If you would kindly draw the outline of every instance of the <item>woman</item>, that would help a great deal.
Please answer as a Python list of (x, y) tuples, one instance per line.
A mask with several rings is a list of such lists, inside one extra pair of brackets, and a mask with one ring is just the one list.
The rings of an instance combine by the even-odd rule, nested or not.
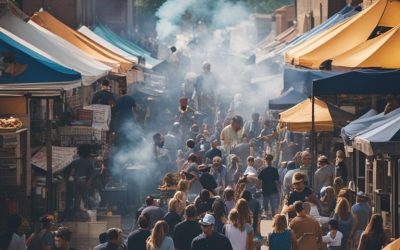
[(343, 179), (340, 177), (336, 177), (333, 182), (333, 185), (335, 196), (339, 196), (338, 195), (341, 189), (347, 187), (344, 184)]
[(184, 192), (180, 191), (176, 191), (176, 192), (173, 197), (173, 199), (177, 200), (178, 204), (177, 205), (177, 212), (181, 217), (183, 214), (183, 212), (186, 206), (186, 194)]
[(238, 210), (235, 208), (230, 211), (229, 217), (229, 222), (225, 225), (224, 229), (224, 233), (231, 243), (233, 250), (253, 250), (253, 238), (254, 234), (252, 226), (247, 222), (246, 218), (240, 215)]
[(321, 216), (326, 217), (330, 217), (335, 208), (336, 202), (336, 200), (333, 187), (329, 186), (321, 189), (321, 197), (319, 201), (319, 212)]
[(175, 250), (174, 244), (172, 238), (168, 236), (167, 235), (169, 230), (168, 225), (165, 221), (162, 220), (157, 222), (152, 230), (151, 234), (147, 240), (146, 246), (147, 250)]
[(183, 195), (182, 200), (186, 202), (187, 200), (187, 193), (189, 186), (187, 185), (189, 185), (188, 181), (187, 181), (183, 179), (179, 180), (179, 181), (177, 185), (177, 193), (178, 191), (183, 192)]
[[(251, 226), (252, 224), (252, 214), (249, 207), (247, 202), (245, 199), (241, 198), (236, 203), (235, 209), (238, 211), (239, 215), (239, 220), (241, 225), (248, 224)], [(253, 244), (254, 232), (252, 229), (251, 232), (247, 233), (247, 241), (246, 243), (247, 249), (253, 249)]]
[(234, 208), (235, 204), (234, 198), (235, 194), (235, 193), (233, 189), (229, 187), (227, 187), (224, 191), (224, 199), (227, 212), (228, 215), (233, 208)]
[(168, 235), (171, 236), (173, 232), (175, 225), (181, 222), (181, 217), (182, 211), (180, 211), (179, 202), (179, 200), (173, 198), (173, 199), (170, 200), (168, 204), (168, 213), (165, 214), (164, 219), (167, 223), (169, 227), (169, 230)]
[(383, 221), (382, 216), (378, 214), (374, 214), (371, 218), (371, 219), (364, 232), (362, 233), (359, 246), (358, 245), (358, 250), (375, 250), (381, 249), (386, 245), (388, 241), (385, 234), (383, 226)]
[(338, 230), (343, 233), (343, 237), (341, 246), (340, 250), (345, 250), (350, 249), (353, 237), (357, 227), (357, 217), (353, 216), (349, 203), (346, 198), (341, 198), (338, 202), (336, 207), (335, 209), (335, 213), (333, 218), (339, 223)]
[(272, 224), (273, 231), (268, 235), (268, 239), (269, 249), (272, 250), (297, 250), (298, 248), (297, 239), (294, 233), (289, 228), (288, 230), (287, 221), (285, 215), (279, 214), (278, 214), (274, 216), (274, 218)]
[(221, 199), (217, 199), (213, 202), (212, 207), (212, 215), (214, 216), (215, 220), (215, 224), (214, 226), (216, 231), (220, 233), (224, 232), (223, 231), (223, 228), (227, 220), (226, 215), (226, 209), (225, 204)]

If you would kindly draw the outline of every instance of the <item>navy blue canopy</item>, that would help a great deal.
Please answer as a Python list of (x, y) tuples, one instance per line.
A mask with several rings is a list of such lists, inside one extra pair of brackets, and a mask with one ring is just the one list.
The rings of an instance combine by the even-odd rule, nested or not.
[(325, 78), (339, 74), (339, 72), (329, 71), (313, 70), (302, 68), (296, 68), (289, 65), (285, 65), (284, 72), (284, 90), (288, 90), (291, 86), (297, 91), (303, 93), (307, 95), (311, 95), (311, 88), (313, 80)]
[(307, 97), (306, 95), (297, 91), (292, 87), (291, 87), (280, 96), (276, 98), (269, 100), (269, 109), (276, 110), (281, 110), (288, 109), (292, 107), (306, 99)]
[(357, 70), (328, 77), (323, 79), (319, 78), (314, 78), (313, 87), (313, 91), (314, 95), (348, 94), (400, 94), (400, 70), (377, 70), (369, 69), (367, 70)]

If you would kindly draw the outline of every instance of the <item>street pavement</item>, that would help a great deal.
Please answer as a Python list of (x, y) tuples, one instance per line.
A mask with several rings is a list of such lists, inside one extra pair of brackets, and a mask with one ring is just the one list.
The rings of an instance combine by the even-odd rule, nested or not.
[[(268, 235), (272, 230), (272, 220), (261, 220), (260, 228), (261, 234), (263, 237), (267, 237)], [(267, 250), (268, 248), (267, 246), (263, 246), (262, 245), (261, 250)]]

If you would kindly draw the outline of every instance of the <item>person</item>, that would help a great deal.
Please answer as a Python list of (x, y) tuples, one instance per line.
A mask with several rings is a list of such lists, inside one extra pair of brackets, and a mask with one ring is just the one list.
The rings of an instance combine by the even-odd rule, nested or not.
[(148, 196), (146, 199), (146, 206), (143, 210), (141, 214), (142, 215), (146, 215), (149, 220), (149, 229), (152, 229), (157, 221), (162, 220), (164, 217), (164, 212), (158, 205), (152, 196)]
[(212, 205), (215, 199), (213, 198), (211, 198), (209, 190), (203, 189), (195, 200), (194, 205), (195, 205), (197, 214), (201, 216), (207, 212), (211, 211), (212, 209)]
[(234, 195), (235, 197), (235, 192), (231, 187), (227, 187), (224, 191), (223, 198), (224, 196), (225, 205), (227, 213), (229, 214), (230, 210), (234, 208), (235, 204), (235, 202)]
[(46, 215), (40, 218), (41, 225), (41, 228), (39, 232), (36, 232), (31, 235), (27, 240), (26, 245), (27, 243), (27, 249), (30, 250), (50, 250), (54, 245), (54, 241), (53, 236), (50, 230), (51, 226), (51, 217), (47, 215)]
[(318, 243), (321, 242), (322, 236), (322, 230), (318, 222), (312, 217), (307, 215), (302, 201), (295, 201), (294, 206), (297, 216), (290, 221), (289, 226), (293, 231), (297, 237), (298, 245), (299, 249), (314, 250), (318, 250)]
[(199, 181), (204, 190), (205, 189), (206, 189), (211, 192), (214, 193), (215, 188), (218, 186), (216, 181), (212, 175), (210, 173), (211, 166), (202, 164), (202, 165), (199, 166), (198, 169), (200, 173)]
[(350, 249), (355, 234), (357, 222), (357, 219), (351, 212), (349, 203), (346, 198), (341, 198), (338, 202), (336, 207), (335, 209), (335, 213), (333, 217), (333, 219), (337, 220), (339, 224), (338, 229), (343, 235), (342, 243), (341, 246), (341, 250), (345, 250)]
[(321, 216), (326, 217), (331, 217), (336, 205), (336, 198), (334, 192), (334, 190), (332, 186), (327, 186), (329, 187), (323, 187), (321, 190), (321, 195), (320, 193), (321, 198), (318, 200), (319, 212)]
[(338, 223), (336, 220), (333, 219), (328, 222), (329, 231), (326, 235), (322, 237), (322, 241), (325, 243), (327, 243), (327, 250), (340, 250), (341, 243), (342, 241), (343, 235), (338, 229), (339, 224)]
[(103, 244), (107, 243), (108, 239), (107, 232), (103, 232), (99, 234), (99, 244), (92, 249), (94, 250), (98, 250), (102, 248), (103, 246)]
[(230, 154), (230, 150), (236, 145), (240, 143), (242, 139), (243, 133), (242, 126), (243, 128), (243, 119), (242, 117), (237, 115), (238, 116), (234, 116), (231, 120), (231, 123), (222, 130), (220, 136), (221, 142), (224, 149), (227, 154)]
[(55, 230), (54, 237), (55, 248), (52, 249), (61, 250), (75, 250), (75, 248), (71, 248), (70, 246), (71, 236), (72, 234), (70, 230), (66, 227), (59, 227), (56, 232)]
[(356, 200), (356, 204), (353, 205), (351, 209), (353, 214), (357, 217), (357, 227), (354, 238), (354, 244), (358, 243), (362, 233), (365, 229), (372, 214), (372, 209), (368, 202), (368, 197), (361, 191), (360, 190), (357, 194)]
[(215, 218), (210, 214), (206, 214), (199, 222), (201, 226), (202, 230), (202, 234), (201, 234), (193, 239), (191, 245), (191, 250), (233, 250), (232, 246), (230, 242), (227, 237), (219, 233), (214, 230)]
[(248, 137), (250, 140), (255, 138), (261, 133), (262, 125), (260, 121), (260, 114), (255, 112), (251, 114), (251, 121), (246, 122), (244, 126), (244, 133), (248, 135)]
[(139, 228), (129, 234), (127, 240), (127, 246), (128, 250), (146, 250), (146, 242), (151, 233), (149, 229), (148, 231), (149, 222), (146, 216), (144, 215), (140, 215), (138, 219), (138, 222)]
[(134, 121), (134, 111), (136, 106), (134, 98), (130, 95), (127, 94), (127, 90), (123, 89), (121, 92), (122, 95), (119, 97), (116, 103), (116, 109), (118, 117), (118, 124), (119, 122), (122, 126), (124, 122)]
[(22, 222), (21, 216), (17, 215), (9, 215), (7, 218), (7, 229), (4, 233), (0, 235), (0, 249), (9, 250), (24, 250), (26, 249), (24, 240), (19, 236), (18, 232), (21, 226)]
[(292, 179), (295, 173), (299, 172), (303, 174), (304, 176), (304, 181), (305, 185), (309, 186), (309, 172), (311, 168), (310, 164), (311, 162), (311, 154), (307, 151), (303, 151), (300, 155), (301, 159), (301, 163), (300, 168), (292, 169), (293, 170), (288, 170), (284, 177), (283, 184), (284, 189), (287, 195), (291, 190), (292, 184)]
[(215, 199), (212, 205), (212, 215), (214, 216), (215, 220), (214, 228), (218, 233), (222, 233), (223, 232), (223, 228), (227, 220), (226, 215), (226, 208), (224, 203), (223, 200), (219, 199)]
[(372, 217), (365, 230), (362, 234), (360, 240), (359, 247), (358, 245), (358, 250), (375, 250), (382, 249), (388, 242), (388, 240), (385, 234), (383, 226), (383, 221), (382, 216), (378, 214), (374, 214)]
[(247, 190), (244, 190), (241, 195), (241, 198), (246, 200), (247, 202), (252, 215), (252, 224), (254, 232), (255, 238), (261, 238), (260, 227), (260, 222), (261, 206), (260, 202), (256, 199), (254, 199), (252, 194)]
[(255, 161), (253, 156), (248, 156), (247, 159), (247, 166), (243, 174), (246, 178), (247, 183), (246, 184), (246, 190), (248, 190), (253, 194), (255, 194), (257, 188), (256, 185), (258, 181), (258, 174), (257, 170), (254, 166)]
[(175, 199), (171, 199), (168, 204), (168, 213), (165, 214), (164, 219), (167, 223), (169, 227), (169, 231), (167, 233), (168, 236), (172, 236), (173, 231), (176, 224), (177, 224), (182, 221), (181, 220), (179, 208), (180, 204), (179, 205), (179, 200)]
[(68, 198), (67, 200), (70, 205), (67, 205), (67, 207), (73, 206), (75, 211), (84, 210), (85, 207), (89, 209), (89, 188), (93, 174), (94, 170), (94, 163), (90, 156), (90, 150), (91, 150), (89, 145), (80, 145), (78, 148), (78, 152), (79, 158), (75, 160), (70, 164), (70, 168), (67, 186), (68, 186)]
[(110, 82), (106, 79), (104, 79), (101, 84), (101, 90), (97, 91), (93, 96), (92, 100), (92, 104), (96, 104), (109, 105), (113, 106), (115, 103), (115, 99), (113, 95), (110, 91)]
[(233, 249), (238, 250), (253, 250), (253, 239), (254, 233), (253, 229), (250, 224), (247, 223), (247, 219), (239, 214), (238, 210), (235, 208), (231, 210), (228, 218), (229, 222), (224, 226), (224, 233), (231, 243)]
[(152, 230), (151, 234), (147, 240), (147, 250), (175, 250), (174, 243), (171, 237), (167, 236), (169, 230), (167, 222), (161, 220), (157, 222)]
[(270, 204), (271, 210), (271, 217), (275, 215), (278, 208), (279, 202), (279, 195), (278, 190), (279, 180), (279, 176), (278, 172), (276, 168), (272, 166), (273, 157), (270, 153), (265, 156), (266, 163), (266, 167), (259, 172), (258, 179), (262, 181), (263, 200), (263, 204), (266, 216), (268, 213), (268, 208)]
[(218, 141), (217, 139), (213, 139), (212, 141), (211, 139), (211, 149), (208, 150), (205, 154), (206, 162), (211, 162), (214, 157), (217, 156), (222, 157), (222, 152), (218, 147)]
[(176, 225), (173, 231), (173, 235), (172, 235), (175, 247), (178, 250), (191, 250), (191, 243), (194, 238), (202, 233), (201, 227), (197, 221), (197, 216), (196, 209), (194, 205), (188, 205), (185, 209), (185, 220), (181, 222)]
[[(179, 100), (179, 105), (178, 112), (175, 119), (175, 122), (177, 122), (180, 124), (182, 133), (183, 136), (187, 136), (192, 125), (195, 121), (195, 115), (196, 111), (191, 107), (188, 104), (188, 98), (186, 97), (181, 97)], [(184, 140), (189, 139), (187, 138), (183, 138)]]
[(288, 213), (289, 220), (290, 219), (294, 217), (295, 217), (295, 208), (294, 203), (297, 201), (303, 201), (301, 202), (309, 201), (315, 203), (316, 203), (316, 199), (314, 196), (313, 191), (309, 188), (305, 186), (304, 182), (305, 176), (301, 173), (295, 173), (293, 176), (292, 181), (294, 188), (294, 190), (287, 195), (285, 199), (285, 204), (282, 209), (282, 213)]
[(172, 127), (164, 137), (164, 148), (168, 150), (168, 155), (171, 160), (171, 162), (176, 162), (177, 158), (177, 152), (180, 147), (181, 147), (182, 141), (182, 136), (180, 133), (180, 124), (177, 122), (175, 122)]
[(329, 163), (328, 158), (323, 155), (318, 158), (318, 168), (315, 173), (314, 176), (314, 186), (317, 193), (318, 195), (323, 187), (326, 186), (333, 186), (334, 169)]
[(340, 177), (343, 181), (345, 184), (347, 181), (347, 177), (348, 173), (347, 168), (345, 161), (345, 156), (343, 151), (342, 150), (338, 150), (336, 153), (335, 170), (335, 177)]
[(227, 174), (227, 170), (226, 166), (222, 165), (222, 161), (221, 157), (217, 156), (216, 155), (213, 159), (213, 166), (211, 172), (217, 184), (217, 186), (215, 189), (215, 190), (217, 194), (222, 193), (226, 186)]
[(107, 235), (108, 241), (96, 247), (97, 250), (125, 250), (127, 249), (125, 245), (122, 241), (122, 230), (118, 228), (110, 228), (109, 230), (108, 228)]
[(285, 215), (280, 214), (276, 214), (274, 217), (272, 224), (273, 229), (271, 233), (269, 233), (268, 237), (268, 241), (269, 249), (272, 250), (297, 250), (298, 248), (297, 238), (293, 231), (289, 230), (287, 224), (287, 220), (285, 216)]

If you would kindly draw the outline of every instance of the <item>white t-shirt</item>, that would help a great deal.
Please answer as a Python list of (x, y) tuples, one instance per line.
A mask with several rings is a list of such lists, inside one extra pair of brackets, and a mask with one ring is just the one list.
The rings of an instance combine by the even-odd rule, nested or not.
[(250, 175), (257, 176), (257, 170), (252, 166), (247, 166), (247, 167), (244, 173), (242, 174), (245, 175)]
[(252, 225), (248, 224), (247, 224), (245, 229), (243, 232), (238, 229), (231, 224), (226, 224), (224, 227), (225, 234), (226, 236), (229, 240), (232, 246), (233, 250), (246, 250), (247, 239), (247, 235), (253, 231)]
[(14, 233), (12, 236), (12, 238), (7, 250), (24, 250), (26, 249), (24, 240), (21, 237)]
[(328, 247), (335, 246), (341, 246), (341, 242), (343, 237), (343, 235), (339, 230), (338, 232), (337, 230), (336, 235), (334, 239), (331, 235), (331, 231), (330, 233), (329, 231), (325, 237), (324, 235), (322, 239), (324, 243), (327, 243)]

